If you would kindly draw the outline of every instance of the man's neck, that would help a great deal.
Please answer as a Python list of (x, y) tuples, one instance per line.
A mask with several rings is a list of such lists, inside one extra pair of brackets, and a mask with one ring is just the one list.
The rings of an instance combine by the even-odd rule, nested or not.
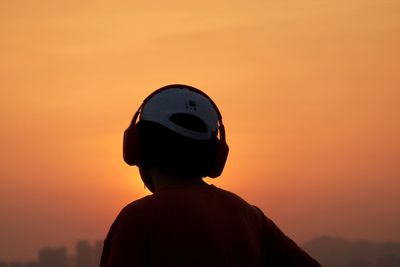
[(208, 184), (202, 180), (204, 179), (199, 178), (179, 177), (178, 178), (174, 177), (161, 177), (163, 178), (159, 177), (154, 180), (155, 192), (156, 190), (156, 192), (161, 189), (166, 187), (183, 186), (197, 186), (206, 185)]
[(153, 176), (152, 178), (155, 189), (155, 191), (157, 191), (165, 187), (182, 186), (194, 185), (195, 186), (207, 185), (207, 183), (203, 181), (204, 180), (200, 177), (196, 177), (184, 176), (184, 177), (163, 173), (155, 170), (154, 172), (153, 170)]

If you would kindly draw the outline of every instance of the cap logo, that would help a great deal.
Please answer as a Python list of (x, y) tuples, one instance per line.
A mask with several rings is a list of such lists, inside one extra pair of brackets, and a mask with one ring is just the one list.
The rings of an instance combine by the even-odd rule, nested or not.
[(187, 109), (192, 111), (196, 111), (197, 109), (197, 103), (195, 101), (191, 100), (185, 104), (186, 108)]

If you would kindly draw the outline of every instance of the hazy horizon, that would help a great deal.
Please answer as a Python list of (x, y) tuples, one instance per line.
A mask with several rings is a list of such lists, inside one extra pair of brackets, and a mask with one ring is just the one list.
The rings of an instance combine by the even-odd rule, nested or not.
[[(76, 257), (76, 250), (78, 243), (83, 242), (88, 242), (88, 245), (95, 246), (97, 242), (103, 243), (102, 239), (89, 240), (85, 239), (76, 239), (73, 245), (59, 244), (43, 245), (36, 249), (36, 253), (33, 257), (23, 258), (0, 258), (0, 263), (3, 262), (9, 263), (14, 262), (29, 263), (27, 262), (37, 261), (39, 258), (39, 251), (45, 249), (66, 248), (67, 256), (72, 258)], [(338, 242), (355, 243), (360, 243), (383, 244), (397, 244), (400, 248), (400, 241), (386, 240), (373, 240), (357, 239), (353, 240), (338, 236), (334, 236), (327, 234), (319, 236), (298, 244), (302, 248), (306, 247), (315, 242), (320, 242), (321, 240), (325, 240)], [(340, 248), (345, 250), (347, 248)], [(1, 256), (1, 250), (0, 253)]]
[(71, 248), (77, 238), (92, 240), (104, 237), (117, 214), (125, 205), (147, 194), (136, 169), (125, 165), (122, 159), (122, 134), (142, 100), (153, 90), (170, 83), (185, 83), (202, 89), (216, 102), (223, 116), (230, 153), (223, 176), (207, 182), (231, 191), (260, 208), (290, 237), (301, 244), (310, 239), (326, 234), (354, 239), (400, 241), (400, 121), (400, 15), (400, 0), (344, 0), (321, 2), (311, 0), (231, 1), (226, 0), (191, 2), (176, 0), (165, 2), (121, 1), (42, 1), (22, 0), (18, 1), (3, 1), (0, 11), (0, 80), (0, 111), (2, 115), (0, 138), (0, 258), (30, 258), (42, 244), (65, 244)]

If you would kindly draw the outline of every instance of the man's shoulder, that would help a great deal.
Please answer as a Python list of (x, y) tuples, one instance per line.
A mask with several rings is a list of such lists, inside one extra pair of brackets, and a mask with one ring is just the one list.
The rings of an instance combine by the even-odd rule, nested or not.
[(213, 187), (214, 189), (217, 194), (222, 198), (230, 199), (232, 201), (239, 202), (246, 205), (250, 205), (249, 203), (240, 196), (237, 194), (231, 191), (214, 186)]
[(213, 186), (216, 192), (218, 192), (221, 196), (225, 198), (230, 199), (233, 201), (240, 202), (246, 205), (253, 206), (249, 203), (243, 198), (237, 194), (231, 191), (214, 186)]
[(145, 215), (146, 212), (149, 208), (149, 206), (152, 206), (154, 201), (154, 197), (153, 195), (149, 195), (136, 200), (135, 200), (128, 204), (123, 208), (122, 209), (119, 214), (119, 217), (139, 217)]
[(216, 191), (218, 191), (221, 196), (236, 205), (240, 205), (243, 208), (255, 214), (255, 215), (264, 217), (265, 216), (261, 209), (260, 209), (256, 206), (248, 202), (243, 198), (237, 194), (228, 190), (223, 189), (216, 187), (214, 187)]

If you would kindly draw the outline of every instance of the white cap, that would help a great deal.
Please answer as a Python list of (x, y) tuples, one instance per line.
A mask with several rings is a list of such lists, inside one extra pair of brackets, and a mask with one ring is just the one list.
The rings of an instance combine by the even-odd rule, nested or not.
[[(148, 100), (144, 105), (141, 113), (140, 120), (152, 121), (158, 123), (167, 128), (179, 134), (192, 139), (201, 140), (209, 140), (216, 136), (218, 131), (218, 114), (210, 100), (207, 97), (188, 88), (176, 86), (178, 87), (172, 87), (157, 93)], [(177, 124), (171, 121), (171, 115), (180, 113), (189, 114), (197, 117), (203, 121), (206, 127), (206, 132), (199, 132), (188, 129)]]

